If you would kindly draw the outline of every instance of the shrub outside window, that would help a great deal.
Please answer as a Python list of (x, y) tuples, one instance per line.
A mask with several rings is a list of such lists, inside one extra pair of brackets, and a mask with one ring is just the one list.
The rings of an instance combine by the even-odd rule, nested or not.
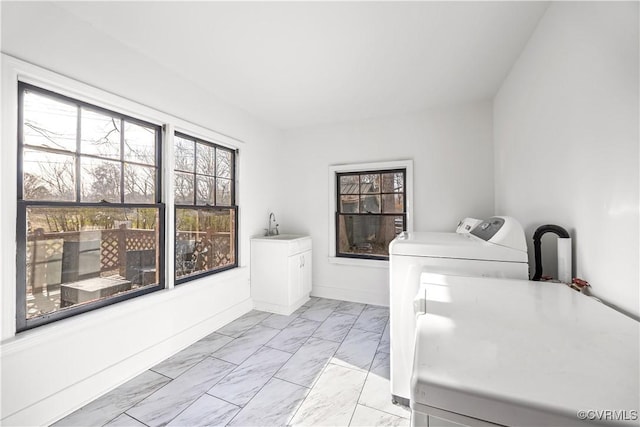
[(336, 174), (337, 190), (337, 210), (335, 215), (336, 227), (336, 257), (375, 259), (388, 260), (388, 245), (398, 234), (406, 229), (406, 169), (389, 170), (348, 172)]
[(175, 217), (175, 278), (177, 284), (199, 277), (237, 267), (237, 207), (235, 203), (235, 152), (231, 149), (177, 132), (174, 137), (174, 156), (175, 160), (174, 183), (176, 212)]
[(26, 329), (163, 288), (163, 253), (164, 207), (160, 201), (161, 130), (159, 126), (24, 83), (19, 83), (18, 144), (18, 206), (17, 239), (18, 250), (17, 313), (17, 331)]

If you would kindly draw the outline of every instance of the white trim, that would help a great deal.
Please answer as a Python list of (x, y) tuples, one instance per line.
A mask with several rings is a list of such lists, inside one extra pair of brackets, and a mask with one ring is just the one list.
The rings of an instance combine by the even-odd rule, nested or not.
[(17, 134), (17, 113), (18, 91), (17, 83), (19, 71), (9, 59), (3, 55), (2, 60), (2, 107), (1, 111), (2, 135), (2, 153), (3, 159), (0, 163), (0, 198), (2, 202), (0, 208), (0, 250), (0, 260), (1, 264), (0, 273), (0, 280), (2, 284), (0, 291), (0, 341), (15, 335), (16, 323), (16, 228), (17, 199), (16, 195), (17, 181), (17, 144), (15, 139)]
[[(17, 207), (16, 193), (17, 179), (17, 145), (14, 140), (17, 134), (18, 82), (24, 82), (94, 105), (158, 125), (163, 126), (163, 148), (162, 177), (163, 189), (162, 200), (165, 205), (165, 287), (171, 289), (175, 282), (173, 274), (174, 260), (174, 222), (173, 167), (174, 163), (173, 142), (174, 131), (178, 131), (217, 143), (230, 149), (237, 150), (244, 142), (169, 114), (21, 60), (3, 53), (1, 57), (2, 82), (1, 119), (2, 155), (5, 159), (0, 165), (0, 176), (2, 184), (0, 188), (0, 199), (2, 203), (0, 210), (0, 255), (0, 279), (4, 285), (0, 291), (0, 341), (4, 341), (16, 335), (16, 267), (15, 263), (16, 245), (16, 232), (15, 228)], [(239, 177), (236, 168), (236, 195)]]
[[(220, 310), (212, 310), (210, 315), (203, 315), (202, 319), (183, 328), (187, 322), (182, 322), (177, 330), (160, 333), (151, 330), (142, 323), (131, 327), (138, 335), (147, 330), (147, 335), (153, 335), (153, 340), (140, 337), (141, 344), (124, 359), (98, 366), (61, 388), (56, 384), (56, 391), (44, 393), (38, 389), (39, 396), (20, 408), (15, 403), (6, 405), (1, 421), (2, 425), (49, 425), (136, 376), (252, 309), (253, 303), (250, 298), (246, 298)], [(180, 311), (186, 310), (194, 297), (201, 301), (199, 312), (206, 305), (205, 301), (210, 298), (220, 298), (223, 293), (218, 282), (218, 289), (202, 282), (198, 287), (180, 287), (155, 293), (149, 300), (138, 298), (107, 307), (106, 321), (102, 310), (88, 313), (89, 322), (73, 323), (66, 319), (23, 333), (12, 341), (2, 345), (2, 364), (13, 369), (4, 373), (4, 378), (12, 384), (19, 384), (19, 374), (24, 367), (21, 359), (55, 346), (56, 342), (68, 341), (70, 336), (85, 338), (107, 332), (111, 333), (110, 322), (122, 325), (121, 319), (142, 315), (146, 318), (152, 317), (152, 323), (158, 323), (168, 310), (176, 310), (176, 304), (181, 306)], [(52, 366), (64, 366), (69, 357), (63, 352), (50, 353)], [(249, 272), (243, 271), (245, 281)], [(31, 333), (27, 338), (22, 335)], [(93, 353), (101, 351), (96, 348)], [(74, 361), (78, 356), (72, 355)]]
[[(113, 322), (120, 318), (134, 316), (138, 313), (152, 310), (156, 307), (176, 299), (188, 297), (191, 293), (200, 292), (211, 282), (211, 276), (207, 276), (188, 282), (195, 286), (179, 286), (173, 289), (164, 289), (147, 295), (143, 298), (134, 298), (84, 313), (82, 315), (66, 318), (28, 330), (24, 331), (17, 335), (2, 342), (2, 356), (8, 356), (16, 352), (22, 351), (26, 348), (33, 348), (38, 343), (54, 340), (55, 336), (71, 336), (77, 333), (99, 327), (102, 324)], [(249, 273), (249, 267), (244, 267), (225, 271), (215, 275), (218, 282), (225, 282), (248, 281)]]
[[(163, 199), (165, 202), (165, 288), (172, 289), (175, 285), (175, 276), (174, 272), (175, 264), (175, 210), (173, 207), (175, 206), (174, 179), (167, 179), (173, 176), (175, 163), (174, 148), (174, 136), (175, 128), (173, 124), (167, 123), (164, 128), (163, 149), (162, 175), (163, 179)], [(168, 232), (170, 227), (172, 232)]]
[(381, 260), (365, 259), (342, 257), (328, 257), (328, 261), (330, 264), (343, 265), (358, 266), (367, 267), (389, 269), (389, 260)]
[(360, 290), (329, 286), (318, 285), (314, 285), (311, 295), (315, 297), (334, 299), (344, 301), (348, 301), (381, 306), (389, 306), (389, 292), (380, 292)]
[[(173, 181), (169, 179), (173, 171), (173, 130), (179, 129), (236, 150), (241, 141), (39, 67), (2, 54), (0, 67), (2, 160), (0, 167), (0, 281), (3, 285), (0, 290), (0, 371), (3, 387), (8, 384), (12, 392), (3, 394), (0, 421), (1, 425), (48, 425), (157, 363), (251, 309), (249, 267), (241, 267), (191, 281), (187, 284), (173, 288), (173, 244), (174, 238)], [(18, 81), (23, 81), (77, 99), (153, 123), (164, 126), (162, 174), (163, 178), (162, 199), (166, 206), (166, 289), (61, 320), (16, 334), (16, 282), (17, 144)], [(43, 356), (52, 368), (45, 371), (34, 369), (41, 361)], [(32, 385), (28, 389), (17, 385), (25, 383)], [(236, 169), (236, 186), (240, 174)]]
[[(336, 173), (353, 172), (357, 172), (371, 170), (385, 170), (406, 168), (405, 194), (406, 200), (406, 223), (407, 231), (413, 231), (413, 159), (406, 160), (384, 161), (379, 162), (359, 163), (333, 165), (329, 166), (328, 180), (329, 192), (328, 214), (329, 222), (329, 236), (328, 255), (329, 263), (370, 267), (388, 266), (388, 263), (383, 260), (365, 260), (350, 258), (336, 257), (335, 240), (336, 229), (335, 225), (336, 199), (336, 190), (337, 186), (336, 177)], [(365, 264), (361, 261), (370, 261)]]

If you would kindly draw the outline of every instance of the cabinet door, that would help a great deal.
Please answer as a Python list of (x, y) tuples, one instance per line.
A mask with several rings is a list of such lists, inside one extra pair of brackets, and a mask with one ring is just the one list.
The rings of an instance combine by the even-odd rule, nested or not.
[(301, 276), (302, 266), (302, 255), (298, 254), (299, 255), (288, 256), (288, 275), (287, 286), (288, 300), (287, 304), (291, 304), (301, 298), (302, 294), (301, 282), (302, 278)]
[(301, 294), (306, 296), (310, 294), (312, 286), (312, 251), (306, 251), (301, 256), (302, 260), (301, 277)]

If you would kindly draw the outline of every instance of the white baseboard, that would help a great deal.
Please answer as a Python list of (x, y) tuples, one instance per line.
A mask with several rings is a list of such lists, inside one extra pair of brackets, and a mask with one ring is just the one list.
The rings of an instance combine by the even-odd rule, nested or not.
[[(106, 366), (99, 371), (61, 389), (13, 413), (0, 421), (0, 425), (13, 426), (23, 426), (48, 425), (60, 419), (138, 375), (163, 360), (169, 357), (252, 309), (254, 303), (248, 298), (187, 328), (110, 366)], [(4, 387), (3, 383), (3, 391), (10, 391)], [(56, 369), (56, 365), (49, 368)]]
[(381, 306), (389, 306), (389, 296), (388, 292), (365, 291), (361, 290), (326, 286), (321, 286), (313, 285), (311, 295), (317, 297), (341, 300)]
[(291, 305), (287, 306), (260, 301), (254, 300), (254, 309), (267, 312), (274, 313), (287, 316), (290, 315), (308, 301), (310, 296), (306, 295)]

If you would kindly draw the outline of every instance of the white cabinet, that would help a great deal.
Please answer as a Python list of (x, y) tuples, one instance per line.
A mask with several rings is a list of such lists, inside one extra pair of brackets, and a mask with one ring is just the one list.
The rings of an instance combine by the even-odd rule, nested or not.
[(256, 237), (251, 239), (251, 295), (256, 309), (287, 315), (292, 313), (308, 300), (312, 284), (312, 242), (310, 236), (287, 235), (278, 235), (280, 236)]
[(288, 283), (295, 285), (289, 287), (289, 301), (298, 301), (301, 297), (306, 301), (311, 291), (311, 271), (312, 253), (310, 250), (288, 257)]

